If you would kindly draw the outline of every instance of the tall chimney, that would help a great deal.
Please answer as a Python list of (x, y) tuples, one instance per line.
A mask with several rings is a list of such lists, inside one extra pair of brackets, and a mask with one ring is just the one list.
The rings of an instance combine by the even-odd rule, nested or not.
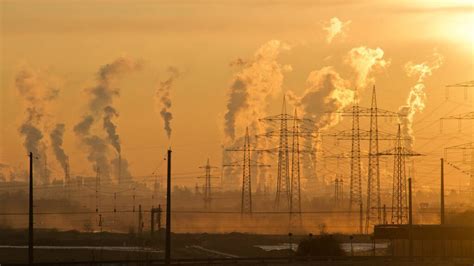
[(31, 151), (29, 154), (29, 208), (29, 215), (28, 246), (28, 261), (29, 265), (33, 265), (34, 261), (33, 244), (33, 224), (34, 226), (33, 219), (33, 155)]
[(167, 198), (166, 202), (167, 206), (166, 213), (166, 233), (165, 254), (165, 264), (170, 266), (171, 262), (171, 151), (172, 153), (171, 148), (169, 148), (167, 154)]

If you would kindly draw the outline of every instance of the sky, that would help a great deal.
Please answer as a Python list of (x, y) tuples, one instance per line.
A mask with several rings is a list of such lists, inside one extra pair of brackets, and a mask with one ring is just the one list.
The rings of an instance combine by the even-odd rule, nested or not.
[[(146, 1), (116, 0), (55, 1), (51, 0), (18, 1), (1, 0), (0, 5), (0, 163), (24, 170), (27, 164), (27, 151), (20, 129), (27, 116), (28, 99), (22, 96), (18, 81), (25, 69), (38, 76), (38, 80), (54, 93), (54, 99), (43, 101), (41, 124), (46, 141), (48, 162), (53, 177), (62, 178), (61, 164), (55, 159), (48, 136), (58, 122), (65, 124), (63, 149), (68, 156), (72, 175), (94, 176), (94, 171), (86, 145), (74, 131), (74, 127), (88, 114), (97, 115), (90, 107), (90, 90), (109, 82), (107, 77), (101, 81), (99, 70), (123, 58), (128, 66), (111, 79), (109, 89), (121, 91), (113, 99), (113, 106), (119, 115), (113, 119), (121, 144), (121, 154), (128, 162), (131, 175), (138, 178), (164, 169), (163, 157), (168, 147), (172, 146), (175, 172), (197, 174), (208, 157), (213, 165), (221, 165), (222, 145), (230, 143), (225, 121), (233, 86), (237, 77), (255, 78), (269, 66), (278, 68), (277, 81), (267, 96), (257, 100), (253, 115), (269, 115), (279, 113), (284, 92), (302, 98), (311, 83), (311, 73), (330, 66), (354, 86), (360, 85), (357, 80), (358, 73), (350, 63), (349, 51), (359, 47), (382, 51), (384, 63), (377, 62), (359, 89), (361, 105), (370, 105), (370, 87), (377, 86), (379, 108), (396, 111), (405, 103), (410, 91), (419, 82), (418, 75), (408, 75), (407, 65), (426, 64), (434, 69), (422, 81), (426, 93), (425, 108), (414, 115), (414, 148), (429, 155), (425, 166), (420, 166), (420, 183), (432, 183), (435, 167), (444, 147), (463, 143), (472, 140), (469, 122), (464, 123), (462, 133), (457, 132), (457, 122), (445, 123), (440, 134), (439, 117), (472, 111), (473, 90), (465, 100), (463, 89), (450, 89), (447, 101), (445, 85), (474, 80), (474, 7), (472, 1), (212, 1)], [(174, 77), (169, 89), (172, 134), (168, 139), (160, 112), (162, 108), (155, 95), (170, 77)], [(109, 145), (106, 154), (110, 160), (117, 155)], [(463, 176), (456, 174), (457, 178), (451, 185), (467, 182)], [(193, 185), (196, 179), (183, 179), (178, 183)], [(244, 134), (240, 123), (236, 125), (236, 135)], [(278, 49), (268, 48), (274, 40), (278, 41)], [(333, 128), (347, 128), (349, 124), (341, 123)], [(108, 132), (95, 128), (105, 139)], [(442, 62), (439, 67), (433, 67), (438, 57)], [(175, 77), (170, 68), (178, 70)]]

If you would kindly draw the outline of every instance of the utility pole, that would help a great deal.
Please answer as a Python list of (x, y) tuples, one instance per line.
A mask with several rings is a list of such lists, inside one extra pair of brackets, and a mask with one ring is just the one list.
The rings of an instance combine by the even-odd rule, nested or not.
[(378, 153), (379, 153), (378, 112), (375, 86), (373, 86), (372, 99), (370, 117), (370, 132), (368, 162), (367, 195), (366, 215), (365, 228), (365, 233), (369, 234), (371, 224), (379, 224), (382, 222), (381, 211), (380, 182), (380, 165)]
[(241, 214), (247, 213), (248, 214), (252, 214), (252, 197), (251, 178), (250, 159), (251, 161), (250, 146), (250, 141), (249, 137), (248, 128), (246, 128), (246, 133), (244, 143), (243, 159), (242, 166), (243, 168), (242, 175), (241, 208)]
[[(337, 112), (343, 116), (351, 116), (353, 122), (352, 131), (348, 132), (343, 131), (336, 134), (325, 134), (325, 135), (338, 137), (338, 140), (351, 140), (352, 144), (351, 151), (350, 202), (350, 206), (357, 205), (362, 201), (362, 187), (360, 163), (362, 157), (360, 154), (360, 140), (369, 140), (368, 168), (367, 185), (367, 200), (365, 226), (364, 228), (366, 233), (369, 233), (370, 226), (374, 224), (381, 223), (382, 219), (381, 210), (382, 209), (380, 195), (380, 165), (378, 153), (379, 145), (379, 140), (395, 140), (393, 134), (385, 133), (378, 130), (378, 117), (385, 117), (390, 118), (404, 116), (398, 113), (381, 109), (377, 107), (376, 89), (374, 85), (373, 87), (371, 108), (358, 106), (357, 93), (352, 108)], [(359, 117), (370, 117), (370, 130), (368, 131), (359, 128)]]
[(444, 192), (444, 159), (442, 158), (440, 159), (441, 163), (441, 175), (440, 198), (440, 224), (443, 225), (445, 224), (445, 211)]
[(203, 198), (204, 202), (204, 208), (206, 209), (210, 209), (211, 207), (212, 198), (211, 189), (212, 189), (211, 182), (211, 178), (219, 178), (211, 176), (211, 172), (212, 168), (216, 168), (218, 167), (211, 166), (208, 158), (205, 166), (198, 167), (205, 169), (205, 175), (202, 177), (197, 177), (200, 178), (204, 178), (205, 181), (204, 188)]
[(165, 253), (165, 264), (170, 266), (171, 262), (171, 152), (172, 154), (171, 148), (169, 148), (167, 154), (167, 197), (166, 202), (167, 206), (166, 213), (166, 232)]
[[(360, 144), (360, 139), (359, 116), (359, 105), (358, 101), (357, 92), (355, 92), (355, 97), (353, 102), (352, 111), (352, 129), (351, 152), (350, 179), (350, 190), (349, 205), (349, 209), (352, 209), (354, 205), (362, 205), (362, 188), (361, 167)], [(359, 232), (362, 233), (362, 230)]]
[[(300, 171), (299, 166), (301, 153), (306, 153), (313, 154), (313, 148), (306, 150), (299, 150), (300, 143), (299, 142), (300, 137), (309, 138), (315, 138), (313, 130), (301, 129), (305, 122), (314, 127), (314, 122), (309, 119), (302, 118), (298, 118), (296, 110), (294, 116), (287, 114), (285, 97), (284, 96), (281, 114), (267, 117), (259, 120), (269, 123), (278, 123), (279, 130), (267, 132), (261, 136), (268, 137), (274, 137), (278, 138), (279, 144), (276, 150), (278, 151), (278, 163), (276, 189), (276, 195), (274, 205), (276, 211), (286, 210), (291, 211), (299, 208), (300, 189), (298, 184), (300, 181)], [(292, 136), (293, 144), (291, 150), (288, 141)], [(288, 123), (293, 122), (293, 128), (288, 130)], [(290, 152), (292, 155), (290, 159)], [(295, 187), (292, 189), (293, 184)], [(291, 206), (293, 201), (293, 207)]]
[(29, 265), (33, 265), (34, 263), (34, 243), (33, 245), (34, 239), (34, 220), (33, 213), (34, 215), (33, 207), (34, 209), (33, 202), (33, 154), (31, 151), (29, 154), (29, 224), (28, 237), (28, 261)]
[(301, 211), (301, 198), (300, 161), (299, 135), (299, 129), (297, 111), (295, 108), (294, 115), (292, 140), (291, 175), (290, 202), (290, 220), (295, 213), (299, 219), (300, 224), (302, 222)]
[(274, 206), (275, 210), (281, 210), (283, 206), (283, 208), (289, 208), (290, 202), (290, 175), (289, 158), (288, 135), (288, 119), (286, 111), (286, 102), (284, 96), (283, 100), (282, 111), (282, 118), (280, 121), (280, 136), (278, 150), (278, 164), (277, 181), (277, 185), (276, 196)]
[(226, 149), (227, 152), (243, 152), (242, 159), (232, 163), (228, 164), (224, 164), (223, 167), (242, 167), (242, 176), (241, 199), (241, 215), (251, 215), (253, 211), (252, 194), (252, 188), (251, 171), (251, 167), (270, 167), (270, 165), (262, 164), (258, 162), (251, 160), (252, 151), (257, 152), (267, 152), (267, 150), (252, 149), (250, 145), (250, 137), (249, 132), (247, 126), (246, 131), (244, 138), (244, 143), (242, 147), (238, 147)]
[(420, 156), (422, 155), (406, 148), (402, 143), (401, 128), (399, 123), (397, 134), (397, 138), (395, 142), (395, 147), (392, 149), (378, 154), (381, 155), (390, 155), (394, 156), (393, 178), (392, 199), (392, 224), (406, 224), (409, 217), (407, 213), (408, 205), (407, 185), (406, 166), (405, 162), (407, 157)]

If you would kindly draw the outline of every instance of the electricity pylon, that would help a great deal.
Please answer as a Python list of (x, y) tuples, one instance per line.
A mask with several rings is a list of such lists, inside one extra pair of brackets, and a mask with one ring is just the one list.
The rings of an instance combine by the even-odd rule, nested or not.
[[(365, 226), (365, 232), (368, 233), (370, 224), (381, 223), (380, 177), (380, 164), (378, 155), (379, 140), (393, 140), (397, 137), (390, 133), (381, 132), (378, 128), (378, 117), (385, 117), (393, 118), (402, 116), (399, 113), (381, 109), (377, 107), (376, 87), (373, 85), (371, 108), (359, 107), (357, 98), (354, 99), (354, 103), (351, 110), (345, 110), (341, 112), (336, 112), (346, 116), (351, 116), (353, 121), (352, 130), (343, 131), (333, 134), (325, 134), (325, 136), (335, 136), (339, 140), (351, 140), (352, 145), (350, 158), (351, 162), (350, 189), (350, 200), (349, 204), (350, 208), (362, 205), (362, 189), (361, 168), (360, 140), (369, 140), (368, 166), (367, 189), (367, 198)], [(359, 128), (359, 117), (370, 117), (370, 130), (364, 130)], [(361, 234), (363, 230), (361, 223), (360, 228)], [(363, 217), (359, 217), (359, 221), (363, 220)]]
[(401, 128), (399, 123), (397, 134), (397, 138), (395, 142), (394, 148), (377, 154), (380, 156), (383, 155), (390, 155), (394, 156), (393, 178), (392, 197), (392, 224), (406, 224), (408, 221), (408, 201), (407, 188), (406, 163), (406, 157), (421, 156), (422, 154), (417, 153), (403, 146), (401, 134)]
[(205, 180), (204, 185), (203, 198), (204, 204), (204, 208), (207, 209), (211, 208), (212, 197), (211, 190), (212, 188), (211, 183), (211, 179), (214, 178), (218, 178), (220, 177), (211, 176), (211, 170), (216, 168), (218, 167), (211, 166), (209, 162), (208, 158), (207, 161), (206, 165), (199, 167), (200, 168), (205, 170), (205, 175), (197, 178), (202, 178)]
[(280, 136), (278, 150), (278, 164), (277, 181), (277, 185), (275, 203), (275, 209), (280, 211), (282, 203), (290, 208), (290, 175), (289, 158), (288, 135), (289, 135), (287, 126), (289, 118), (286, 113), (286, 107), (285, 96), (283, 100), (282, 112), (280, 122)]
[(370, 119), (369, 149), (368, 160), (367, 196), (365, 228), (365, 233), (368, 234), (370, 225), (381, 224), (382, 222), (380, 188), (380, 163), (378, 154), (379, 150), (378, 118), (377, 102), (375, 86), (373, 86)]
[(247, 126), (246, 133), (244, 139), (244, 143), (243, 147), (231, 148), (225, 151), (243, 152), (242, 160), (229, 164), (224, 164), (223, 167), (242, 167), (242, 177), (241, 200), (241, 214), (251, 215), (253, 211), (252, 194), (252, 188), (251, 171), (251, 167), (270, 167), (270, 165), (262, 164), (251, 160), (252, 151), (259, 152), (265, 152), (268, 150), (262, 150), (252, 149), (250, 146), (250, 138), (248, 130)]
[(300, 167), (300, 159), (299, 136), (299, 127), (297, 119), (297, 111), (295, 108), (294, 116), (292, 136), (292, 145), (291, 168), (291, 177), (290, 200), (290, 218), (292, 218), (293, 214), (297, 214), (301, 222), (301, 200)]
[[(297, 159), (299, 165), (300, 156), (298, 155), (290, 157), (290, 153), (295, 153), (299, 154), (304, 153), (313, 153), (312, 149), (306, 150), (300, 150), (299, 145), (300, 147), (299, 138), (314, 138), (314, 132), (305, 129), (301, 130), (302, 124), (306, 123), (313, 123), (310, 119), (300, 118), (287, 114), (286, 109), (286, 102), (284, 96), (282, 110), (281, 114), (264, 118), (261, 121), (272, 123), (278, 123), (279, 131), (270, 131), (259, 136), (268, 137), (275, 137), (279, 138), (279, 144), (277, 149), (278, 155), (277, 183), (275, 200), (274, 205), (274, 209), (278, 211), (282, 210), (286, 210), (290, 211), (292, 203), (292, 185), (293, 181), (292, 177), (293, 173), (292, 169), (299, 172), (300, 170), (293, 166), (293, 162), (292, 158)], [(298, 150), (289, 147), (289, 138), (291, 138), (295, 141), (295, 135), (297, 135), (298, 143)], [(288, 124), (293, 122), (293, 128), (288, 130)], [(300, 189), (295, 188), (295, 193), (300, 193)], [(301, 196), (299, 195), (294, 195), (295, 199)], [(297, 133), (294, 132), (298, 129)]]

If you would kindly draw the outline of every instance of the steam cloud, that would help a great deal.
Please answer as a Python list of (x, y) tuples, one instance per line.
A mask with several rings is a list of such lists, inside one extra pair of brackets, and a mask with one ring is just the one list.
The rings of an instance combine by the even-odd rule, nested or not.
[[(233, 76), (228, 92), (229, 94), (226, 109), (224, 116), (224, 133), (225, 135), (224, 146), (239, 145), (243, 143), (243, 136), (247, 125), (251, 136), (259, 133), (263, 133), (263, 128), (258, 119), (265, 117), (268, 104), (268, 100), (280, 94), (282, 90), (282, 84), (285, 72), (292, 71), (291, 66), (280, 64), (277, 60), (281, 52), (291, 49), (289, 45), (278, 40), (271, 40), (260, 47), (250, 59), (246, 60), (239, 58), (229, 65), (240, 68)], [(259, 185), (264, 187), (265, 174), (265, 170), (258, 169)], [(265, 164), (268, 162), (267, 154), (263, 153), (257, 158), (256, 152), (253, 159)], [(224, 176), (229, 177), (234, 176), (231, 168), (225, 168)], [(259, 139), (261, 148), (266, 148), (269, 142)], [(224, 151), (223, 162), (229, 162), (230, 158)]]
[(353, 68), (356, 73), (355, 84), (357, 90), (364, 89), (370, 84), (374, 82), (374, 80), (370, 73), (378, 69), (382, 69), (389, 66), (390, 62), (383, 59), (384, 51), (380, 48), (373, 49), (363, 46), (350, 49), (347, 59), (347, 63)]
[[(74, 132), (87, 147), (89, 153), (87, 158), (93, 165), (94, 170), (99, 169), (102, 176), (106, 178), (110, 178), (110, 163), (108, 159), (108, 142), (120, 156), (121, 150), (120, 139), (112, 119), (118, 117), (118, 113), (113, 106), (113, 99), (119, 96), (119, 90), (111, 86), (114, 80), (128, 73), (141, 69), (140, 63), (124, 57), (121, 57), (112, 62), (101, 67), (97, 74), (97, 86), (87, 90), (90, 98), (88, 104), (88, 111), (81, 121), (74, 127)], [(101, 120), (102, 119), (106, 137), (104, 138), (97, 134), (92, 134), (94, 123)], [(120, 159), (125, 162), (121, 165), (127, 167), (126, 159)], [(122, 171), (128, 173), (127, 168)]]
[[(384, 52), (381, 48), (372, 49), (363, 46), (349, 50), (346, 62), (353, 68), (355, 75), (352, 82), (343, 78), (332, 66), (327, 66), (310, 73), (306, 81), (307, 86), (301, 97), (299, 97), (293, 93), (288, 94), (290, 101), (300, 108), (305, 118), (309, 118), (315, 122), (311, 130), (317, 129), (320, 133), (338, 124), (342, 119), (340, 112), (352, 105), (357, 92), (357, 88), (364, 89), (370, 82), (374, 82), (372, 75), (375, 70), (387, 67), (390, 63), (383, 58)], [(319, 149), (316, 146), (319, 142), (308, 143), (312, 148)], [(309, 158), (314, 161), (317, 158)], [(311, 176), (307, 172), (306, 176)], [(304, 171), (307, 171), (305, 167)]]
[(51, 144), (53, 151), (57, 160), (60, 164), (63, 170), (66, 176), (68, 164), (68, 159), (69, 159), (64, 150), (62, 146), (63, 144), (63, 137), (65, 130), (65, 125), (63, 124), (56, 124), (55, 128), (53, 130), (50, 134)]
[(170, 91), (175, 80), (175, 79), (179, 78), (181, 74), (178, 69), (173, 67), (168, 67), (168, 71), (170, 75), (165, 81), (160, 82), (157, 91), (156, 89), (155, 100), (156, 109), (159, 110), (160, 116), (162, 117), (164, 124), (164, 128), (166, 132), (168, 139), (170, 139), (172, 130), (171, 125), (171, 120), (174, 118), (171, 112), (172, 102), (170, 96)]
[(411, 89), (405, 104), (399, 108), (399, 113), (403, 116), (400, 116), (399, 120), (402, 125), (402, 134), (407, 139), (405, 142), (406, 147), (412, 148), (414, 140), (413, 127), (413, 120), (415, 114), (423, 111), (425, 107), (426, 94), (424, 90), (425, 88), (424, 80), (428, 77), (432, 75), (432, 71), (440, 68), (444, 60), (443, 56), (436, 52), (433, 55), (433, 59), (431, 63), (425, 62), (416, 65), (410, 61), (405, 66), (405, 71), (409, 77), (417, 77), (417, 82)]
[(15, 79), (15, 85), (19, 93), (22, 98), (25, 109), (25, 117), (19, 128), (19, 132), (24, 138), (24, 146), (27, 152), (32, 152), (34, 156), (38, 158), (39, 161), (44, 163), (34, 163), (34, 171), (39, 174), (38, 182), (45, 184), (49, 183), (49, 172), (45, 166), (47, 160), (46, 143), (43, 137), (43, 131), (45, 127), (45, 121), (48, 117), (47, 111), (50, 106), (52, 101), (58, 96), (59, 90), (52, 84), (52, 80), (48, 79), (47, 73), (31, 70), (33, 69), (25, 68), (18, 72)]
[(248, 124), (251, 130), (256, 130), (258, 119), (265, 116), (268, 99), (277, 95), (281, 92), (281, 88), (283, 80), (283, 73), (287, 71), (291, 71), (291, 66), (287, 65), (281, 65), (277, 60), (281, 52), (290, 49), (289, 45), (278, 40), (271, 40), (259, 48), (254, 55), (252, 59), (245, 61), (241, 59), (237, 60), (239, 66), (243, 67), (240, 71), (235, 74), (231, 83), (227, 105), (227, 109), (224, 118), (225, 122), (224, 127), (226, 139), (231, 142), (235, 139), (236, 131), (241, 136)]
[(326, 37), (326, 41), (328, 44), (332, 43), (333, 39), (338, 35), (343, 33), (345, 27), (346, 27), (352, 22), (350, 21), (342, 22), (339, 18), (335, 17), (334, 17), (330, 19), (328, 25), (323, 28), (327, 33)]

